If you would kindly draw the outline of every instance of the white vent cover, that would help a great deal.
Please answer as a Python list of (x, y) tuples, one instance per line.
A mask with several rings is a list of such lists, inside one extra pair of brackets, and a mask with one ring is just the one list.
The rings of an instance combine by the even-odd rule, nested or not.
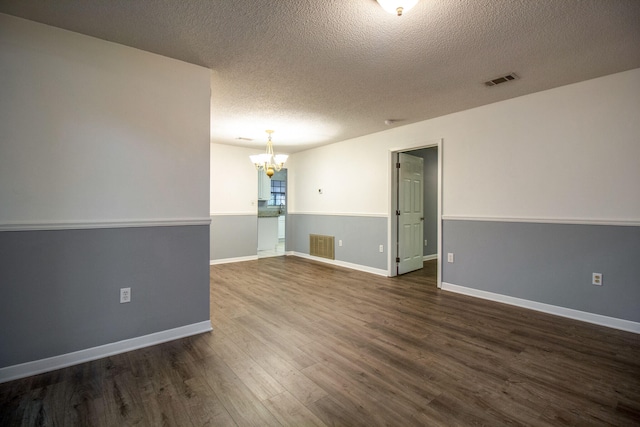
[(493, 79), (485, 82), (485, 85), (489, 86), (493, 86), (510, 81), (517, 79), (518, 79), (518, 76), (514, 73), (510, 73), (510, 74)]

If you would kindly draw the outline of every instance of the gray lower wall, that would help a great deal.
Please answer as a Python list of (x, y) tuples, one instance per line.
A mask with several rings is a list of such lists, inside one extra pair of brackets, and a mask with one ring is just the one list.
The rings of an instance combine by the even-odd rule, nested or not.
[[(443, 282), (553, 305), (636, 322), (640, 320), (640, 227), (622, 226), (588, 225), (444, 220), (443, 224)], [(603, 273), (603, 287), (591, 285), (593, 272)], [(454, 264), (446, 263), (446, 253), (455, 253)]]
[[(343, 216), (335, 215), (319, 215), (293, 214), (289, 213), (287, 217), (286, 230), (286, 242), (287, 250), (301, 253), (309, 254), (309, 234), (317, 234), (335, 236), (335, 256), (336, 260), (379, 269), (387, 270), (387, 258), (388, 254), (387, 241), (387, 232), (388, 222), (386, 217)], [(384, 245), (384, 253), (379, 253), (379, 245)], [(340, 239), (344, 242), (342, 248), (337, 244)]]
[[(0, 232), (0, 368), (64, 354), (208, 320), (209, 316), (209, 300), (208, 225), (73, 230)], [(120, 287), (131, 287), (132, 302), (119, 304)]]
[(217, 260), (253, 256), (257, 256), (258, 236), (257, 226), (258, 222), (257, 215), (218, 215), (211, 216), (210, 235), (210, 260)]

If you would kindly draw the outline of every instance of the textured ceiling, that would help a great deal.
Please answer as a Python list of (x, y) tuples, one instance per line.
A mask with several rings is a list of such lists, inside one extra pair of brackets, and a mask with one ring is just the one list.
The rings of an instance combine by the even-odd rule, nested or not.
[[(387, 129), (386, 119), (398, 120), (393, 127), (600, 76), (640, 67), (640, 0), (421, 0), (415, 8), (401, 18), (387, 13), (373, 0), (0, 0), (0, 12), (6, 13), (212, 68), (212, 117), (211, 136), (213, 142), (264, 148), (267, 127), (277, 130), (273, 137), (276, 152), (293, 152)], [(490, 88), (482, 82), (514, 71), (521, 79)], [(251, 142), (236, 139), (240, 137), (255, 139)]]

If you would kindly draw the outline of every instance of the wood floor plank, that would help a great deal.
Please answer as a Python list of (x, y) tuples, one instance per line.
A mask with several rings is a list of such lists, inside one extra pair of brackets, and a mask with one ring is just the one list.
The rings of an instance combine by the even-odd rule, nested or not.
[(327, 394), (324, 390), (306, 376), (298, 369), (290, 363), (276, 354), (270, 355), (262, 355), (257, 360), (260, 365), (288, 391), (294, 395), (305, 405), (307, 405), (323, 397)]
[(346, 426), (355, 427), (370, 427), (371, 425), (368, 417), (362, 418), (358, 412), (344, 406), (336, 399), (328, 395), (318, 400), (308, 405), (307, 405), (311, 412), (312, 412), (328, 426), (342, 427)]
[(236, 426), (238, 425), (233, 419), (217, 396), (203, 378), (197, 376), (186, 381), (188, 386), (194, 392), (194, 397), (190, 399), (186, 406), (190, 419), (194, 426)]
[[(380, 402), (399, 398), (403, 400), (405, 405), (419, 412), (423, 410), (441, 391), (424, 381), (417, 381), (411, 385), (398, 380), (394, 372), (379, 366), (374, 369), (356, 356), (348, 358), (332, 350), (332, 346), (323, 345), (319, 343), (313, 343), (304, 348), (321, 359), (320, 363), (324, 364), (342, 377), (347, 378), (352, 382), (361, 383), (363, 388)], [(414, 392), (417, 388), (421, 388), (419, 393)], [(416, 385), (415, 389), (412, 385)]]
[(276, 426), (281, 425), (276, 419), (247, 387), (240, 380), (224, 362), (218, 358), (214, 357), (210, 357), (201, 365), (203, 379), (213, 391), (217, 397), (222, 403), (233, 419), (238, 425), (249, 426)]
[[(147, 412), (147, 421), (153, 421), (159, 425), (176, 426), (184, 426), (193, 425), (190, 420), (185, 403), (180, 394), (173, 384), (167, 384), (156, 390), (153, 401), (157, 403), (152, 411)], [(103, 425), (108, 425), (111, 420), (118, 419), (111, 416)], [(126, 423), (121, 423), (118, 425), (126, 425)], [(148, 401), (144, 403), (148, 404)]]
[(273, 347), (278, 349), (282, 355), (293, 361), (297, 357), (305, 355), (299, 350), (298, 346), (311, 342), (309, 338), (301, 334), (291, 330), (279, 323), (271, 322), (263, 318), (256, 316), (244, 316), (237, 319), (238, 323), (246, 327), (244, 328), (249, 330)]
[(254, 360), (227, 337), (214, 332), (215, 339), (210, 341), (216, 355), (235, 373), (245, 386), (247, 386), (256, 397), (262, 401), (282, 393), (285, 389), (272, 377)]
[(283, 392), (266, 400), (265, 405), (283, 426), (298, 427), (296, 426), (321, 427), (327, 426), (305, 406), (296, 399), (293, 395), (286, 391)]
[(328, 394), (336, 399), (352, 413), (357, 415), (358, 418), (365, 421), (369, 426), (384, 425), (385, 423), (380, 415), (388, 415), (388, 413), (381, 414), (371, 410), (376, 406), (376, 402), (361, 388), (356, 386), (345, 378), (337, 374), (322, 364), (317, 364), (304, 369), (304, 374), (325, 390)]
[[(105, 403), (105, 412), (109, 415), (109, 419), (116, 419), (120, 425), (133, 425), (140, 424), (144, 419), (143, 402), (135, 386), (135, 382), (131, 373), (127, 371), (111, 378), (106, 382), (106, 386), (103, 393)], [(70, 423), (65, 425), (75, 425), (74, 423)]]
[(289, 325), (285, 321), (280, 321), (271, 313), (268, 315), (251, 315), (243, 316), (237, 319), (239, 324), (247, 326), (247, 329), (253, 330), (259, 332), (262, 336), (270, 338), (270, 342), (274, 339), (278, 339), (294, 347), (306, 344), (312, 342), (312, 338), (305, 334), (297, 331), (296, 328)]
[[(290, 345), (281, 341), (269, 339), (258, 331), (250, 331), (245, 328), (227, 335), (231, 339), (244, 351), (252, 356), (259, 363), (263, 356), (277, 355), (282, 359), (295, 367), (295, 369), (303, 369), (316, 361), (309, 362), (307, 354), (294, 345)], [(298, 361), (303, 359), (303, 364)]]
[(304, 373), (324, 388), (330, 395), (338, 400), (342, 406), (347, 408), (370, 426), (382, 426), (397, 425), (400, 419), (403, 426), (419, 426), (428, 425), (426, 417), (421, 408), (416, 410), (416, 405), (406, 398), (393, 392), (386, 394), (382, 393), (374, 387), (370, 386), (366, 381), (361, 381), (335, 370), (324, 364), (318, 364), (304, 369)]

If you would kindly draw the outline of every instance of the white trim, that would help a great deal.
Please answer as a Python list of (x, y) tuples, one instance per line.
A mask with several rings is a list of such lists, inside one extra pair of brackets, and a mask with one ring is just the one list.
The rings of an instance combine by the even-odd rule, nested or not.
[(289, 215), (310, 215), (333, 216), (341, 216), (364, 217), (371, 217), (388, 218), (388, 214), (376, 213), (365, 213), (343, 212), (300, 212), (288, 211)]
[(259, 212), (255, 211), (252, 211), (248, 212), (222, 212), (210, 213), (210, 217), (217, 216), (257, 216)]
[(437, 227), (437, 253), (438, 257), (437, 262), (437, 278), (436, 285), (440, 290), (442, 287), (442, 280), (443, 272), (442, 265), (443, 245), (443, 234), (442, 230), (443, 220), (443, 176), (444, 154), (444, 141), (441, 137), (437, 144), (438, 150), (438, 185), (437, 214), (438, 218)]
[(67, 367), (94, 360), (178, 339), (210, 331), (212, 330), (211, 320), (205, 321), (121, 341), (48, 358), (0, 368), (0, 383), (22, 378)]
[(387, 223), (387, 273), (388, 277), (395, 277), (397, 274), (397, 265), (395, 261), (394, 253), (397, 252), (397, 232), (394, 228), (394, 219), (395, 215), (394, 208), (395, 204), (394, 195), (397, 193), (395, 184), (396, 180), (395, 165), (397, 162), (397, 158), (394, 158), (394, 154), (398, 151), (392, 149), (388, 151), (387, 160), (387, 164), (389, 165), (388, 174), (388, 183), (387, 200), (389, 213)]
[(496, 217), (474, 216), (446, 215), (441, 218), (444, 220), (467, 221), (480, 221), (503, 222), (541, 223), (560, 224), (593, 225), (633, 226), (640, 226), (640, 220), (623, 220), (572, 218), (553, 218), (531, 217)]
[(210, 260), (210, 265), (214, 265), (231, 263), (248, 261), (257, 260), (259, 256), (255, 255), (250, 256), (238, 257), (232, 258), (218, 259)]
[(612, 328), (640, 334), (640, 323), (601, 315), (553, 305), (489, 292), (461, 286), (449, 283), (443, 282), (442, 289), (453, 292), (507, 304), (559, 316)]
[(126, 220), (85, 221), (60, 221), (45, 223), (13, 223), (9, 222), (5, 223), (0, 223), (0, 231), (35, 231), (58, 230), (93, 229), (116, 228), (151, 227), (178, 226), (205, 225), (209, 225), (212, 220), (208, 217), (204, 218), (189, 218), (167, 219)]
[(438, 254), (436, 253), (437, 254), (427, 255), (423, 256), (423, 261), (427, 261), (431, 260), (438, 259)]
[(294, 252), (288, 252), (285, 254), (295, 256), (307, 259), (321, 262), (360, 271), (382, 276), (387, 277), (387, 271), (383, 269), (379, 269), (362, 265), (347, 262), (336, 260), (332, 260), (320, 257), (312, 256), (308, 254), (292, 251)]

